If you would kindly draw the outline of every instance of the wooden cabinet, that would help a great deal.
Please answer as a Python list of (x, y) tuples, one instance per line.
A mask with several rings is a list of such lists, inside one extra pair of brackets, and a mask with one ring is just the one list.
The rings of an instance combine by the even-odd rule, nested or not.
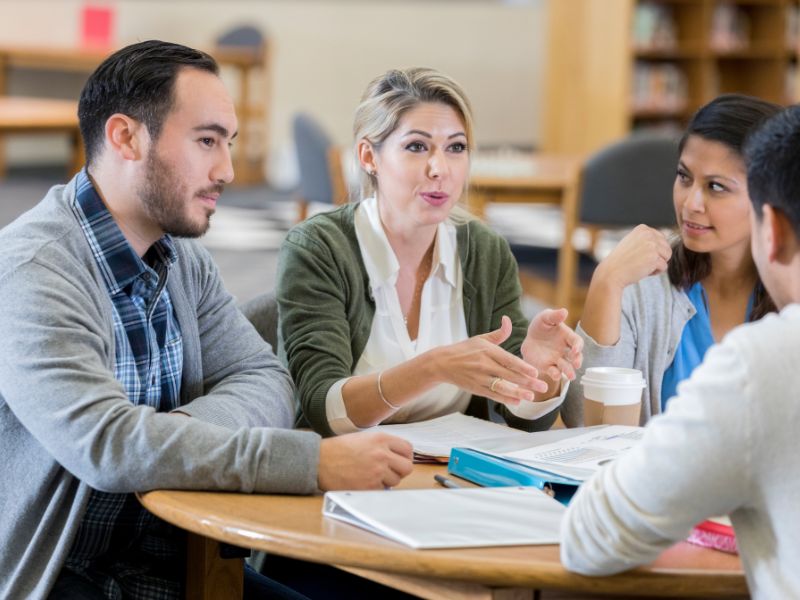
[(786, 104), (800, 100), (798, 77), (798, 0), (548, 0), (548, 50), (542, 147), (546, 151), (580, 153), (596, 149), (638, 128), (681, 129), (700, 106), (722, 93), (739, 92)]

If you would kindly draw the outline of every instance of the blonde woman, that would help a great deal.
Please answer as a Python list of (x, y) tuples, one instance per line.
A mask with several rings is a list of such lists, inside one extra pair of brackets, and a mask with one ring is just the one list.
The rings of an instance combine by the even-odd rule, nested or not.
[(452, 79), (431, 69), (391, 70), (369, 84), (355, 115), (355, 150), (363, 179), (360, 201), (304, 221), (289, 233), (281, 249), (277, 291), (279, 305), (281, 350), (297, 386), (300, 408), (307, 422), (322, 435), (342, 434), (383, 423), (416, 421), (459, 412), (489, 419), (489, 410), (496, 410), (509, 425), (526, 430), (548, 429), (555, 419), (567, 385), (581, 361), (582, 340), (563, 323), (566, 310), (544, 310), (529, 324), (521, 313), (517, 266), (504, 239), (458, 207), (467, 187), (473, 132), (470, 106), (461, 88)]

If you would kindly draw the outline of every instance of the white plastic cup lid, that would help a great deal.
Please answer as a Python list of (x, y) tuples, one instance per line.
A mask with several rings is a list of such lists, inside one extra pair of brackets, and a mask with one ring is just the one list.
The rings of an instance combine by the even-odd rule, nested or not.
[(641, 370), (617, 367), (593, 367), (587, 368), (581, 379), (581, 384), (587, 384), (603, 386), (637, 387), (642, 388), (646, 387), (646, 383), (643, 378)]

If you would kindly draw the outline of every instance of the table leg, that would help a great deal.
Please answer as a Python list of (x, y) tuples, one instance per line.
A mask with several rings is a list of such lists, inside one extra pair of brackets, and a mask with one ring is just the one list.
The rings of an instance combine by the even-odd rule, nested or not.
[(243, 574), (244, 564), (242, 558), (223, 559), (220, 555), (218, 542), (193, 533), (187, 533), (187, 540), (186, 600), (241, 600), (243, 593)]

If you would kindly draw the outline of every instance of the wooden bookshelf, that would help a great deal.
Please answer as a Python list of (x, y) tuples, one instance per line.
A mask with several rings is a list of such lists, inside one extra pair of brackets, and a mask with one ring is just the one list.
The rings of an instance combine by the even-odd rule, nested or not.
[(800, 101), (800, 0), (548, 0), (548, 51), (542, 148), (548, 152), (583, 153), (592, 151), (639, 128), (681, 129), (698, 108), (721, 93), (739, 92), (786, 104)]

